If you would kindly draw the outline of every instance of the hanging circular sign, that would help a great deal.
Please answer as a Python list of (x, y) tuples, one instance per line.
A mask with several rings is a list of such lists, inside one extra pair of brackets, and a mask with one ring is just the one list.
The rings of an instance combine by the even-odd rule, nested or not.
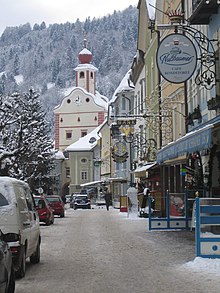
[(158, 69), (163, 77), (168, 81), (172, 83), (182, 83), (189, 79), (193, 74), (196, 68), (197, 64), (197, 54), (196, 49), (194, 45), (190, 39), (184, 35), (175, 33), (167, 36), (161, 42), (158, 48), (156, 57)]
[(119, 141), (115, 143), (112, 148), (112, 156), (114, 161), (119, 162), (121, 163), (126, 161), (128, 157), (127, 147), (125, 142)]

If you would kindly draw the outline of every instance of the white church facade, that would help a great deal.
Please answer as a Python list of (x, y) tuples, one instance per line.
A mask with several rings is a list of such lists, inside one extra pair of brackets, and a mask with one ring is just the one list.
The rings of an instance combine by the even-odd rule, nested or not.
[[(94, 170), (91, 162), (89, 165), (88, 163), (94, 155), (94, 148), (90, 148), (90, 147), (83, 151), (81, 149), (81, 144), (76, 143), (83, 138), (85, 142), (87, 138), (90, 139), (89, 134), (97, 128), (104, 122), (108, 109), (108, 99), (96, 91), (96, 76), (98, 69), (91, 63), (93, 58), (92, 54), (86, 47), (86, 40), (84, 43), (84, 48), (78, 55), (79, 62), (78, 66), (74, 69), (76, 73), (76, 85), (68, 95), (64, 97), (60, 104), (54, 109), (55, 117), (55, 149), (64, 153), (65, 157), (62, 163), (62, 195), (78, 191), (80, 188), (80, 184), (85, 182), (89, 179), (93, 179)], [(82, 162), (81, 167), (77, 162)], [(77, 144), (79, 147), (77, 150)]]

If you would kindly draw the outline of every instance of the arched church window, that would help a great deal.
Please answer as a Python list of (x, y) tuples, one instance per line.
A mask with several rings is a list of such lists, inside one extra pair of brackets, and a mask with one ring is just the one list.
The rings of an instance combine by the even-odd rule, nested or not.
[(84, 72), (80, 72), (80, 78), (84, 78)]

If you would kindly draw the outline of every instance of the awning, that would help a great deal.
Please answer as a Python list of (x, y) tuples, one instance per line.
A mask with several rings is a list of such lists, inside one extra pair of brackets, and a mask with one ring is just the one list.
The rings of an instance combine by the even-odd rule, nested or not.
[(116, 182), (120, 182), (122, 183), (125, 182), (123, 183), (127, 182), (127, 178), (119, 177), (111, 177), (113, 178), (108, 178), (107, 182), (112, 182), (110, 183)]
[(80, 185), (81, 187), (94, 186), (100, 185), (106, 182), (104, 181), (98, 180), (100, 181), (94, 181), (86, 183)]
[(163, 163), (164, 161), (179, 157), (180, 156), (186, 155), (188, 153), (192, 153), (198, 151), (206, 150), (212, 146), (212, 130), (214, 126), (214, 124), (208, 124), (202, 128), (188, 133), (186, 135), (162, 148), (162, 149), (157, 152), (157, 163)]
[(134, 173), (136, 173), (143, 172), (148, 170), (157, 164), (156, 163), (155, 161), (154, 163), (148, 164), (141, 167), (136, 168), (134, 171)]

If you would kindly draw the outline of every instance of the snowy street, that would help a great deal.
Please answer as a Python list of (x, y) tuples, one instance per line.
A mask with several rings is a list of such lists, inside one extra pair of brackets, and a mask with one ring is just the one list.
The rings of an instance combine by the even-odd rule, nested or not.
[[(41, 261), (39, 265), (32, 265), (27, 262), (27, 269), (25, 278), (16, 280), (16, 293), (37, 293), (41, 292), (68, 293), (159, 293), (163, 292), (170, 293), (204, 293), (219, 293), (220, 281), (220, 272), (213, 274), (207, 270), (196, 270), (188, 263), (195, 260), (195, 249), (194, 232), (185, 231), (148, 231), (148, 219), (133, 217), (127, 218), (127, 214), (111, 208), (109, 212), (104, 208), (96, 208), (89, 210), (77, 210), (67, 209), (65, 218), (55, 218), (55, 223), (49, 227), (42, 225), (41, 230), (42, 237), (41, 254)], [(213, 265), (216, 260), (206, 260), (202, 263), (213, 261)]]

